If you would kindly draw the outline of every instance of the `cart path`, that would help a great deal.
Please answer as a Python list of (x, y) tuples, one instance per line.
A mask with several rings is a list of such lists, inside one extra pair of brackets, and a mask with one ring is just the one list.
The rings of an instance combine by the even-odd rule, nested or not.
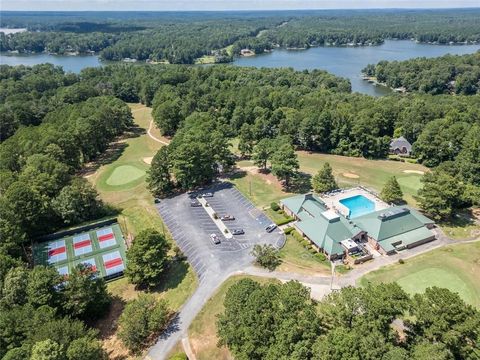
[(164, 141), (160, 139), (159, 139), (152, 134), (151, 131), (153, 127), (154, 121), (153, 123), (153, 118), (150, 122), (149, 127), (147, 133), (149, 137), (155, 141), (160, 143), (164, 145), (169, 145), (169, 142)]

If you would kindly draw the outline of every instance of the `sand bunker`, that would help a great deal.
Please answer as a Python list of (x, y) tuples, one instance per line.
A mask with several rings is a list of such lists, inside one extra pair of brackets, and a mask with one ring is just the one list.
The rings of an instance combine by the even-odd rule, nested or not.
[(415, 174), (424, 175), (424, 171), (416, 170), (403, 170), (404, 173), (413, 174)]
[(359, 175), (352, 173), (343, 173), (342, 175), (347, 178), (350, 178), (355, 179), (359, 178)]
[(145, 163), (150, 165), (153, 159), (153, 157), (144, 157), (143, 160)]

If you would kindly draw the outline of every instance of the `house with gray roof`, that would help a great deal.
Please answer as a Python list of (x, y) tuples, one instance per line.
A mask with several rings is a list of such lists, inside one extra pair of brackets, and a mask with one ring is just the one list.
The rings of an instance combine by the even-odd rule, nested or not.
[(405, 139), (402, 135), (401, 137), (393, 139), (392, 140), (390, 144), (390, 153), (402, 156), (410, 156), (412, 150), (412, 146), (407, 139)]
[(417, 211), (407, 206), (395, 206), (386, 209), (369, 213), (355, 218), (356, 225), (367, 233), (370, 244), (384, 254), (390, 254), (394, 253), (398, 250), (402, 250), (406, 248), (411, 248), (425, 243), (435, 239), (435, 234), (430, 230), (434, 226), (434, 222)]

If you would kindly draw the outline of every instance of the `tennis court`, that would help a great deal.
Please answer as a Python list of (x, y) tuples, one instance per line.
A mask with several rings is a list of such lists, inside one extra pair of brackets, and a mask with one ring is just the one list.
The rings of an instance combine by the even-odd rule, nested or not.
[(125, 268), (125, 242), (120, 228), (118, 223), (113, 223), (103, 226), (95, 227), (82, 231), (80, 228), (78, 233), (72, 233), (45, 241), (35, 243), (33, 249), (35, 265), (53, 265), (62, 275), (67, 276), (77, 265), (82, 264), (90, 265), (93, 269), (98, 271), (100, 277), (110, 278), (121, 276)]

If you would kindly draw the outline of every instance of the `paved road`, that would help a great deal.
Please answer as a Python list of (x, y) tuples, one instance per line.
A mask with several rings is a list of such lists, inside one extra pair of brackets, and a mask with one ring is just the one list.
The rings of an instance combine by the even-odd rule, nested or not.
[[(253, 258), (249, 253), (254, 244), (267, 243), (280, 247), (284, 245), (285, 239), (284, 233), (278, 230), (271, 233), (266, 233), (264, 228), (272, 222), (237, 190), (229, 183), (219, 183), (211, 187), (203, 189), (202, 193), (213, 192), (213, 197), (206, 198), (209, 204), (219, 216), (230, 214), (234, 216), (236, 220), (223, 222), (230, 229), (243, 228), (246, 234), (227, 239), (219, 232), (218, 228), (203, 207), (190, 207), (191, 200), (187, 194), (178, 195), (161, 201), (156, 207), (172, 236), (185, 255), (197, 274), (199, 281), (198, 288), (180, 310), (177, 316), (166, 331), (162, 334), (155, 345), (149, 350), (147, 358), (158, 360), (164, 359), (178, 341), (187, 335), (187, 331), (190, 324), (209, 298), (213, 295), (217, 288), (229, 277), (250, 266)], [(221, 238), (221, 244), (215, 245), (210, 239), (210, 233), (215, 233)]]

